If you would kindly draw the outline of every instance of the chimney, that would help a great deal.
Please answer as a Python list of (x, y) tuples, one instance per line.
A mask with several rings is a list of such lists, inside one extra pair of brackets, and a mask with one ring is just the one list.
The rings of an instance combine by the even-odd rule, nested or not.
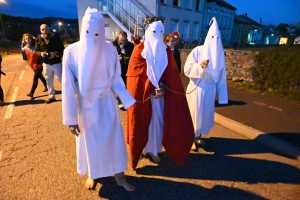
[(260, 24), (262, 24), (262, 18), (260, 18)]
[(245, 17), (248, 17), (247, 14), (248, 13), (245, 13)]

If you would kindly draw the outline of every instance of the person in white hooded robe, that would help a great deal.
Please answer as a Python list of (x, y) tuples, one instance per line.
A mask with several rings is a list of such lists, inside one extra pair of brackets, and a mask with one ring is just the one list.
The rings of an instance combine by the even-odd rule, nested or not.
[(96, 185), (95, 179), (109, 176), (114, 174), (118, 185), (122, 186), (128, 191), (132, 191), (136, 188), (129, 184), (126, 179), (124, 172), (127, 168), (127, 162), (128, 160), (123, 130), (121, 126), (119, 110), (115, 95), (119, 96), (125, 108), (129, 107), (135, 103), (134, 99), (126, 89), (123, 81), (121, 77), (121, 70), (117, 52), (114, 46), (109, 42), (105, 42), (105, 24), (103, 16), (95, 9), (88, 8), (82, 20), (82, 25), (80, 37), (80, 41), (70, 45), (65, 49), (63, 57), (62, 97), (63, 124), (68, 125), (70, 130), (76, 136), (77, 172), (82, 175), (89, 174), (85, 185), (89, 189), (95, 189)]
[[(200, 141), (202, 145), (206, 143), (200, 138), (202, 134), (209, 134), (210, 129), (214, 126), (214, 120), (215, 98), (217, 93), (219, 104), (228, 104), (226, 73), (225, 57), (222, 44), (221, 35), (216, 19), (212, 18), (210, 22), (211, 25), (205, 40), (204, 45), (195, 47), (189, 55), (184, 66), (184, 73), (190, 80), (187, 89), (187, 98), (189, 107), (193, 122), (195, 133), (195, 140), (192, 149), (196, 149), (196, 144)], [(190, 93), (189, 91), (194, 91)]]

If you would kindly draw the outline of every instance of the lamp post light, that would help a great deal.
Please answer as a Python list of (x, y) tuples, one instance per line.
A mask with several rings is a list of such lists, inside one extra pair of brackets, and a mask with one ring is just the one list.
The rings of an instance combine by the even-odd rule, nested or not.
[(61, 25), (62, 27), (62, 22), (58, 22), (59, 30), (60, 30)]

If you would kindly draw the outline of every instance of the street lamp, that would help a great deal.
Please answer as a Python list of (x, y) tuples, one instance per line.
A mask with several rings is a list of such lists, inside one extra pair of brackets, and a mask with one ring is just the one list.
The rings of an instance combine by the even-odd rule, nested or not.
[(59, 30), (60, 30), (61, 25), (62, 27), (62, 22), (58, 22)]

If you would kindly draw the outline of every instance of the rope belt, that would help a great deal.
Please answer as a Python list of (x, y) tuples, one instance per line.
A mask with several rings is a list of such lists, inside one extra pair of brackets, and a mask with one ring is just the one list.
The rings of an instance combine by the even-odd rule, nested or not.
[[(179, 92), (172, 90), (164, 84), (162, 84), (163, 86), (164, 87), (171, 92), (182, 95), (185, 95), (190, 94), (195, 91), (198, 86), (199, 85), (201, 80), (197, 83), (197, 84), (194, 89), (189, 92), (184, 93), (180, 92)], [(137, 103), (142, 103), (148, 101), (151, 97), (152, 94), (150, 94), (149, 97), (148, 96), (145, 100), (139, 101), (141, 100), (136, 100)]]

